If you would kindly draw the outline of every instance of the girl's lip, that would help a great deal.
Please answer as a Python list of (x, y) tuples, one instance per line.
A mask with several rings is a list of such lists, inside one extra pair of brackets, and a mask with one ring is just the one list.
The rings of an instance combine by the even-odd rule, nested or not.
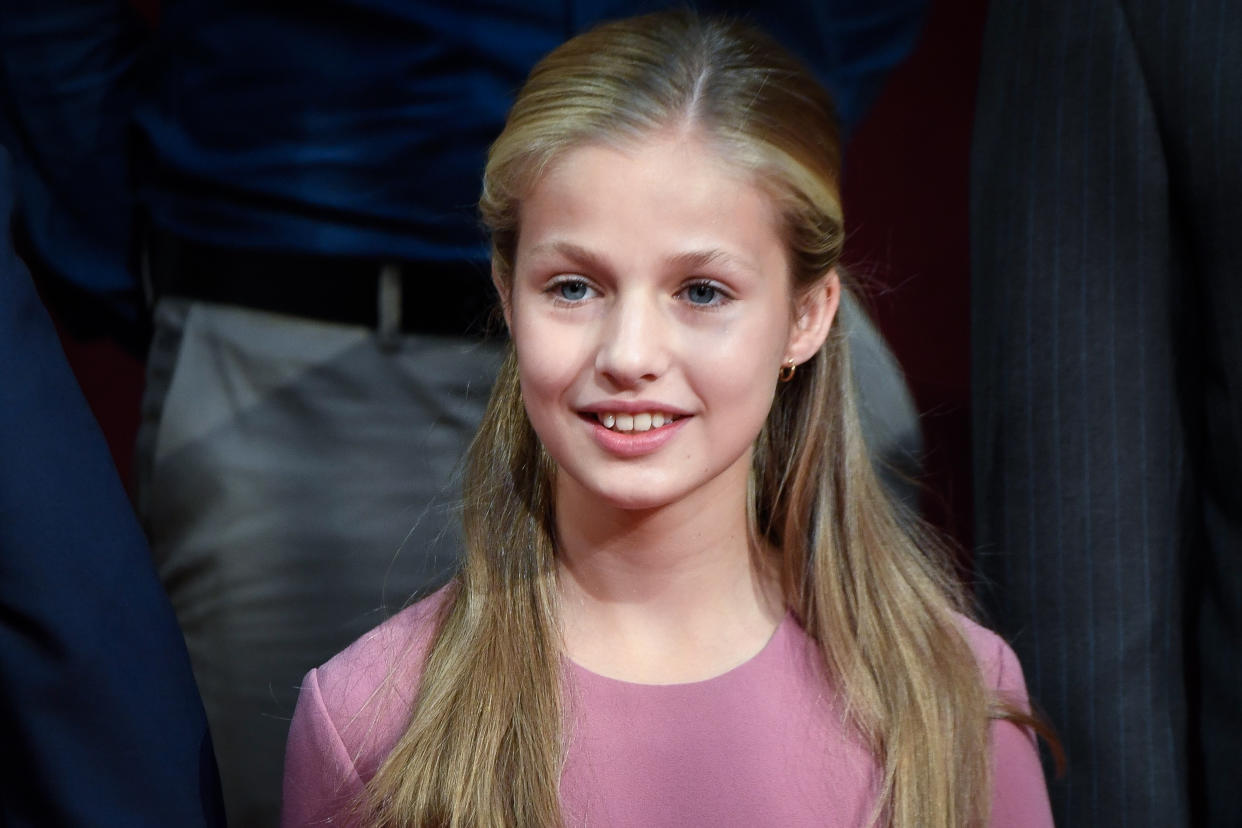
[(692, 417), (683, 416), (663, 426), (640, 432), (619, 432), (607, 428), (592, 415), (583, 415), (583, 420), (587, 423), (596, 442), (607, 453), (624, 458), (639, 457), (655, 452), (665, 445)]
[(651, 412), (658, 412), (683, 417), (689, 416), (689, 412), (674, 406), (670, 406), (659, 402), (644, 400), (623, 401), (617, 400), (590, 404), (579, 409), (580, 414), (593, 415), (612, 413), (618, 413), (635, 414)]

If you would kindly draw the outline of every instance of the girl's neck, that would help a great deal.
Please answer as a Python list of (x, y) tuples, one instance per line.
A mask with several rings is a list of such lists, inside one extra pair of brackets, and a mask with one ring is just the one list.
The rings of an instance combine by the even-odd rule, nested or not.
[(597, 673), (642, 683), (674, 683), (704, 679), (725, 671), (754, 655), (769, 638), (785, 612), (774, 577), (756, 567), (758, 555), (752, 554), (747, 529), (744, 486), (722, 497), (720, 492), (705, 492), (656, 509), (631, 512), (601, 503), (570, 483), (557, 486), (557, 538), (564, 637), (570, 659)]

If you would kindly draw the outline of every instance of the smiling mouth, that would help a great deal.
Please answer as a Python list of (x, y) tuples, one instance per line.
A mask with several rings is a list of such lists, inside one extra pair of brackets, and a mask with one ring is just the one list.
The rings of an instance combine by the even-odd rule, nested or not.
[(644, 432), (665, 427), (682, 417), (678, 415), (662, 412), (646, 412), (634, 414), (607, 412), (599, 412), (594, 414), (595, 420), (608, 429), (615, 432), (630, 433)]

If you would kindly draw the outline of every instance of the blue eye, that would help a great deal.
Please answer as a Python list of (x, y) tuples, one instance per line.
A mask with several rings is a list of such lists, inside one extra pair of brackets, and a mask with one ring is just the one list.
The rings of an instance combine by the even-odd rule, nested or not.
[(554, 285), (553, 289), (558, 298), (571, 302), (577, 302), (586, 299), (591, 289), (585, 281), (578, 279), (561, 281)]
[(689, 285), (685, 290), (685, 297), (691, 304), (702, 305), (710, 305), (715, 303), (720, 297), (720, 293), (719, 289), (709, 283), (700, 282)]

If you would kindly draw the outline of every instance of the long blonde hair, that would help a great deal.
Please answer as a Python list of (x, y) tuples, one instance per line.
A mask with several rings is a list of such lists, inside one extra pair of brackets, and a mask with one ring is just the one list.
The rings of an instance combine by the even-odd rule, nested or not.
[[(874, 822), (898, 826), (983, 825), (989, 804), (989, 718), (1025, 718), (992, 700), (954, 613), (968, 609), (942, 549), (910, 521), (896, 516), (872, 469), (855, 409), (846, 335), (837, 325), (821, 349), (778, 393), (754, 452), (748, 516), (756, 548), (776, 548), (783, 592), (843, 694), (850, 723), (869, 745), (881, 774)], [(552, 483), (555, 470), (526, 417), (518, 384), (516, 358), (509, 352), (469, 455), (464, 494), (465, 559), (424, 666), (410, 725), (367, 788), (368, 819), (376, 826), (559, 826), (564, 664), (558, 635), (555, 525)], [(778, 206), (795, 289), (809, 289), (837, 265), (844, 239), (839, 193), (840, 150), (830, 98), (809, 73), (770, 39), (745, 26), (684, 11), (661, 13), (603, 25), (558, 47), (534, 68), (489, 155), (480, 206), (491, 233), (493, 265), (502, 285), (511, 279), (522, 201), (545, 170), (568, 150), (589, 143), (626, 144), (673, 125), (690, 126), (726, 159), (751, 172)]]

